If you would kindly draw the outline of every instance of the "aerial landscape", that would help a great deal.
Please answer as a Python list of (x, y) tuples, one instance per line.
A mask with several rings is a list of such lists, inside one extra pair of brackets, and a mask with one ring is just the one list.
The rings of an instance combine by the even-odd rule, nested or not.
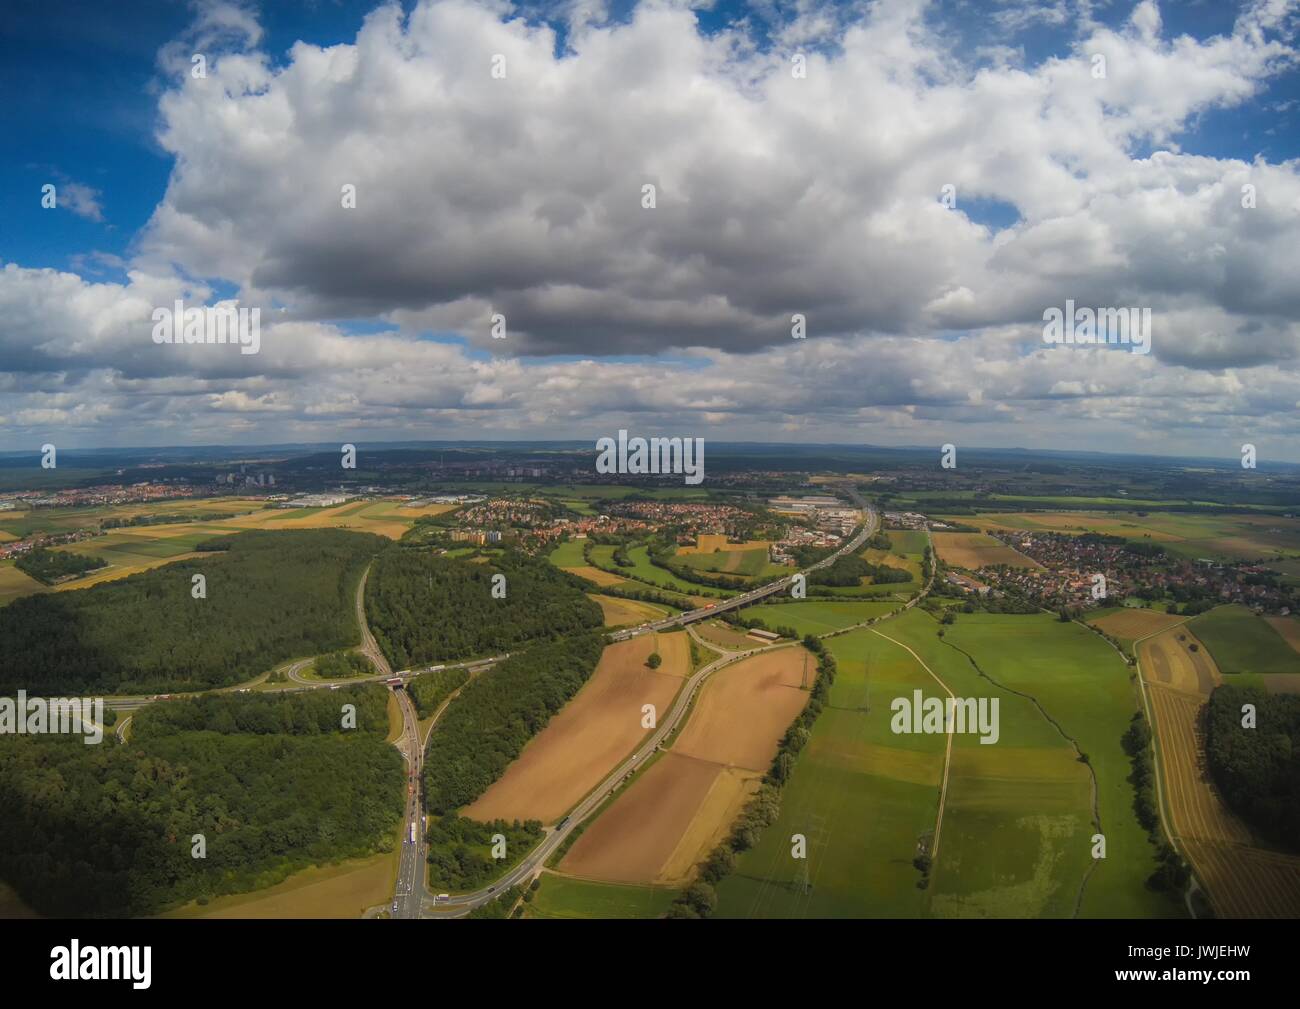
[[(1225, 4), (952, 2), (775, 3), (147, 0), (126, 13), (74, 1), (19, 5), (0, 33), (13, 47), (0, 80), (45, 105), (6, 110), (0, 288), (0, 918), (143, 923), (159, 937), (185, 933), (178, 919), (529, 920), (820, 919), (1140, 922), (1102, 965), (1196, 955), (1192, 929), (1300, 917), (1300, 9), (1285, 0)], [(90, 978), (75, 946), (51, 950), (50, 978)]]

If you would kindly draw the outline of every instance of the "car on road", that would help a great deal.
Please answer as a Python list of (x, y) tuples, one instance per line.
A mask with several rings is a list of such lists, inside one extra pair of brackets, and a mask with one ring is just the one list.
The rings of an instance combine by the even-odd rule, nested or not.
[(447, 902), (449, 899), (449, 894), (444, 893), (436, 896), (435, 898), (435, 902)]

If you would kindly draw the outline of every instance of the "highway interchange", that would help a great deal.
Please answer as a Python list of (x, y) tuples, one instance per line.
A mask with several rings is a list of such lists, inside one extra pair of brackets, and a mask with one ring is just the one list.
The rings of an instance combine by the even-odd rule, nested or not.
[[(376, 675), (333, 682), (310, 678), (303, 671), (315, 662), (315, 657), (299, 659), (281, 668), (287, 678), (297, 685), (277, 692), (326, 689), (364, 682), (385, 682), (396, 697), (404, 724), (396, 743), (407, 765), (408, 789), (395, 893), (387, 912), (393, 918), (460, 917), (485, 904), (510, 887), (529, 881), (574, 831), (671, 736), (686, 716), (701, 685), (717, 670), (755, 654), (794, 645), (786, 642), (725, 654), (694, 673), (679, 693), (671, 710), (636, 750), (591, 791), (527, 856), (490, 886), (441, 899), (427, 888), (423, 868), (425, 864), (424, 816), (421, 791), (424, 742), (455, 694), (444, 702), (421, 739), (415, 706), (405, 690), (395, 689), (408, 679), (436, 669), (464, 667), (474, 676), (505, 658), (509, 654), (393, 672), (369, 628), (364, 609), (364, 591), (369, 572), (368, 568), (357, 587), (356, 611), (363, 641), (358, 649), (379, 671)], [(790, 575), (721, 602), (608, 635), (617, 642), (646, 633), (683, 627), (791, 589), (797, 575)], [(843, 489), (868, 516), (859, 533), (835, 552), (803, 571), (804, 575), (832, 564), (839, 556), (859, 550), (879, 524), (876, 513), (849, 485)], [(119, 712), (132, 712), (169, 694), (105, 699), (108, 706)], [(130, 714), (115, 727), (119, 740), (124, 742)], [(213, 692), (248, 691), (251, 687), (228, 687)]]

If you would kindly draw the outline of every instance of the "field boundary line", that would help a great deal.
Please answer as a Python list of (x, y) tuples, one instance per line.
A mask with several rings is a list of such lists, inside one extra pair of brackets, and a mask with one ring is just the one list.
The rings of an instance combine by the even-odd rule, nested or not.
[[(947, 718), (947, 738), (944, 769), (935, 833), (934, 844), (930, 853), (931, 867), (937, 862), (940, 842), (942, 822), (945, 808), (949, 777), (955, 720)], [(906, 650), (940, 685), (955, 702), (955, 695), (947, 685), (930, 668), (911, 647), (884, 634), (880, 631), (872, 628), (872, 632)]]
[[(1050, 715), (1038, 699), (1033, 695), (1002, 684), (984, 671), (975, 660), (972, 655), (944, 638), (943, 642), (966, 657), (979, 676), (987, 680), (999, 689), (1030, 701), (1043, 717), (1070, 745), (1076, 754), (1076, 758), (1087, 767), (1089, 774), (1093, 820), (1097, 832), (1104, 835), (1099, 806), (1099, 789), (1095, 770), (1090, 761), (1081, 761), (1084, 753), (1076, 740), (1066, 732), (1063, 726)], [(1093, 857), (1081, 881), (1075, 903), (1074, 917), (1078, 918), (1086, 886), (1099, 860)]]

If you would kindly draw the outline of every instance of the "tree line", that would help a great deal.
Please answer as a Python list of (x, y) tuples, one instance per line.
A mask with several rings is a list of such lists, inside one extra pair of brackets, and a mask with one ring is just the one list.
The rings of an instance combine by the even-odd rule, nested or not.
[[(484, 823), (453, 815), (433, 819), (427, 832), (429, 873), (428, 880), (430, 887), (451, 892), (471, 891), (489, 882), (514, 865), (542, 838), (543, 830), (541, 822), (536, 820), (509, 822), (501, 819)], [(492, 858), (493, 838), (498, 834), (505, 839), (506, 855), (503, 859)]]
[(466, 683), (470, 673), (463, 667), (454, 667), (422, 674), (409, 680), (405, 687), (415, 706), (418, 717), (422, 719), (432, 716), (447, 697)]

